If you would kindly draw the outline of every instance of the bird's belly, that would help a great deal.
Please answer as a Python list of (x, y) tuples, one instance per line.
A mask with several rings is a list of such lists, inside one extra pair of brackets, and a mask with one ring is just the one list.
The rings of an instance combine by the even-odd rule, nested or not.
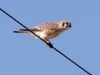
[(56, 33), (48, 34), (47, 38), (50, 39), (52, 39), (56, 37), (62, 33), (60, 32), (54, 32)]

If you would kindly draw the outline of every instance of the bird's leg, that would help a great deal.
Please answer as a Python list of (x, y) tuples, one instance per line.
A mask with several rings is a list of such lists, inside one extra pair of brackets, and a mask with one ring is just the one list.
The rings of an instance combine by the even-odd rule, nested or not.
[(53, 46), (49, 40), (45, 42), (48, 42), (46, 43), (48, 47), (49, 46), (51, 48), (53, 48)]
[(46, 41), (46, 45), (50, 47), (51, 48), (53, 48), (53, 46), (50, 42), (48, 38), (47, 40), (46, 36), (45, 38), (42, 38)]

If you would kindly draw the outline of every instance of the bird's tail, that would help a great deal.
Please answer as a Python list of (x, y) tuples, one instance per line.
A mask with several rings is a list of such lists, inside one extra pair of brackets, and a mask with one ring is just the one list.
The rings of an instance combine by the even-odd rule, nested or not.
[[(19, 29), (21, 30), (13, 31), (13, 33), (26, 33), (30, 32), (26, 29)], [(30, 28), (30, 30), (31, 30), (31, 29)]]
[[(30, 32), (26, 29), (20, 29), (16, 31), (13, 31), (13, 33), (26, 33)], [(38, 31), (42, 31), (40, 30), (39, 30), (35, 28), (33, 29), (29, 29), (34, 32)]]

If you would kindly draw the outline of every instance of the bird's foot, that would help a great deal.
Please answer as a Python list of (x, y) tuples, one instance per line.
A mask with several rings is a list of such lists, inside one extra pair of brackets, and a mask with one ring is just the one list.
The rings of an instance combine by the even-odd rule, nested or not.
[(48, 47), (53, 48), (53, 45), (49, 42), (45, 43), (48, 45), (46, 46), (50, 46)]

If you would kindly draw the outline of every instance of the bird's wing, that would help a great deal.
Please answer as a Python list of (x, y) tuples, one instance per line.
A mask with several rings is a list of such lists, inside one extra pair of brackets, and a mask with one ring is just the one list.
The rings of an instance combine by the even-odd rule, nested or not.
[(42, 30), (53, 30), (58, 28), (58, 24), (55, 22), (48, 22), (43, 24), (42, 24), (33, 28), (33, 30), (36, 29), (41, 31)]

